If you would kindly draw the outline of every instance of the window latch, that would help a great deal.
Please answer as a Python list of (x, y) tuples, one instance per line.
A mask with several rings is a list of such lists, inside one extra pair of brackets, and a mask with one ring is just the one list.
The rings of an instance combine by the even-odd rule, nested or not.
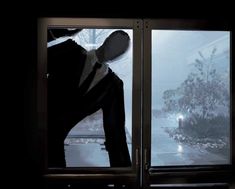
[(148, 152), (148, 151), (145, 147), (144, 154), (144, 168), (147, 172), (149, 168), (149, 163), (147, 158)]

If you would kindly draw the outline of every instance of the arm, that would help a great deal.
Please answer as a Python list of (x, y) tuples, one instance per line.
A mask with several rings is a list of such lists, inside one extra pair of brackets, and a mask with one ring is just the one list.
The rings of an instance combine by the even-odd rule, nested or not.
[(48, 29), (47, 36), (48, 34), (48, 42), (49, 42), (56, 39), (60, 37), (69, 36), (71, 36), (81, 31), (83, 29), (64, 29), (60, 28), (62, 29), (57, 28), (57, 29), (55, 28), (53, 29)]

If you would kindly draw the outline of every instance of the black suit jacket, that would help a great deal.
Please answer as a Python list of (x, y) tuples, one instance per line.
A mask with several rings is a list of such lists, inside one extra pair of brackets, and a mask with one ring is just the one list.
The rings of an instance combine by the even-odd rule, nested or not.
[(123, 95), (123, 82), (118, 76), (109, 69), (109, 73), (91, 89), (86, 93), (80, 91), (79, 82), (86, 58), (86, 50), (71, 40), (65, 42), (49, 48), (48, 51), (48, 71), (49, 75), (48, 82), (48, 127), (49, 159), (49, 164), (52, 166), (65, 166), (64, 153), (64, 140), (69, 132), (75, 125), (77, 123), (87, 116), (90, 115), (100, 109), (103, 109), (103, 122), (106, 140), (106, 148), (109, 153), (110, 162), (111, 166), (131, 166), (130, 159), (126, 141), (125, 128), (124, 93)]

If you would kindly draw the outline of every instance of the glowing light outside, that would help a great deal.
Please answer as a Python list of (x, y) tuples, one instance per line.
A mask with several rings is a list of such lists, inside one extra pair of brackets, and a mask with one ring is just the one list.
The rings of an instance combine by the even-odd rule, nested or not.
[(180, 153), (184, 152), (183, 151), (183, 149), (182, 145), (178, 145), (178, 147), (177, 151)]
[(184, 118), (185, 117), (181, 114), (180, 113), (177, 117), (177, 121), (181, 120), (181, 122)]

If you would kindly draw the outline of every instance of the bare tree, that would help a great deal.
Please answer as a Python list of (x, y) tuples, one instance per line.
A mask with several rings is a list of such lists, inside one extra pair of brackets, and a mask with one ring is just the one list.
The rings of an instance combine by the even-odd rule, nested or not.
[(171, 90), (167, 90), (163, 93), (163, 97), (165, 105), (164, 109), (167, 111), (182, 112), (188, 113), (192, 115), (198, 115), (204, 119), (209, 118), (215, 117), (219, 109), (223, 107), (224, 112), (227, 116), (229, 108), (229, 94), (227, 86), (221, 76), (217, 71), (214, 64), (214, 60), (216, 49), (215, 47), (211, 53), (210, 57), (206, 59), (200, 51), (199, 53), (200, 59), (196, 59), (194, 65), (194, 70), (188, 76), (184, 82), (176, 89)]

